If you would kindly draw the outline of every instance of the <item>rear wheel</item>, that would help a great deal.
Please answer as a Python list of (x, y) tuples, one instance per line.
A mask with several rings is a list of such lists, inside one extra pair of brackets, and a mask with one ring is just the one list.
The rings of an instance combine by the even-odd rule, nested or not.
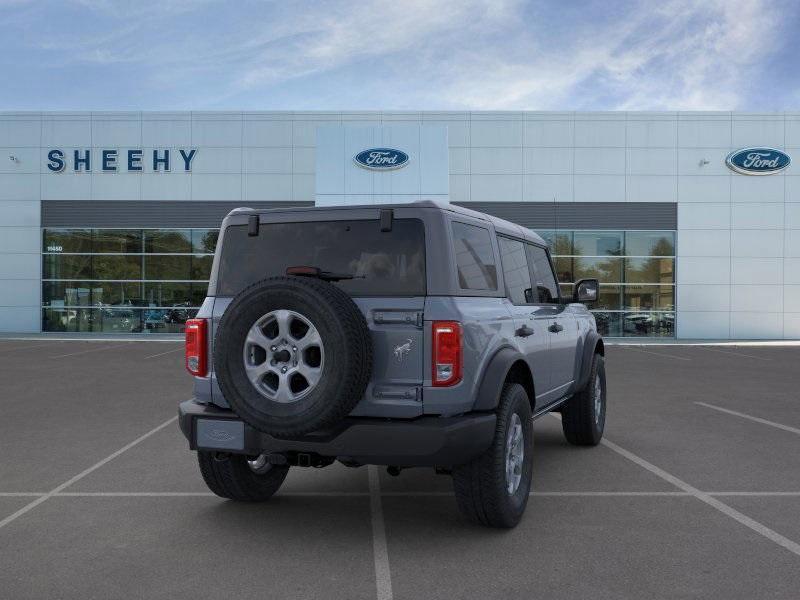
[(606, 380), (603, 355), (594, 354), (589, 380), (585, 388), (562, 405), (561, 411), (563, 432), (568, 442), (575, 445), (593, 446), (599, 443), (603, 435), (606, 412)]
[(211, 491), (221, 497), (239, 501), (259, 502), (269, 499), (280, 488), (290, 468), (285, 465), (273, 465), (267, 462), (265, 456), (250, 458), (243, 455), (198, 451), (198, 462), (203, 479)]
[(529, 496), (532, 474), (533, 425), (529, 399), (524, 388), (520, 384), (513, 383), (504, 385), (497, 411), (497, 422), (494, 439), (491, 446), (478, 458), (467, 464), (453, 468), (454, 491), (459, 508), (468, 519), (487, 526), (508, 528), (516, 526), (524, 512)]

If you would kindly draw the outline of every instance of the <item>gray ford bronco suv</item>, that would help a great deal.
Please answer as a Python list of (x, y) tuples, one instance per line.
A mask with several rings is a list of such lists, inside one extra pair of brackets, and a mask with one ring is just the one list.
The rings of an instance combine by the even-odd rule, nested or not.
[(452, 476), (457, 503), (467, 518), (494, 527), (516, 526), (525, 509), (531, 485), (533, 419), (552, 411), (560, 412), (565, 438), (576, 445), (597, 445), (604, 430), (606, 398), (604, 348), (593, 317), (582, 303), (598, 299), (597, 280), (578, 281), (570, 298), (562, 296), (545, 242), (534, 232), (504, 220), (445, 203), (425, 201), (410, 204), (233, 211), (223, 220), (207, 296), (197, 316), (186, 325), (186, 367), (194, 378), (194, 397), (179, 406), (180, 428), (198, 454), (200, 470), (210, 490), (222, 497), (245, 501), (265, 501), (279, 489), (290, 467), (323, 467), (338, 461), (348, 466), (386, 465), (392, 475), (407, 467), (430, 467)]

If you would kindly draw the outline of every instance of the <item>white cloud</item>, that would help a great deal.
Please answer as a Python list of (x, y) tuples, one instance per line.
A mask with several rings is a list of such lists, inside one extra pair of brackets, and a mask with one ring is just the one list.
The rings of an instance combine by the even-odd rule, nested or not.
[(719, 0), (700, 4), (679, 1), (663, 4), (655, 14), (646, 7), (626, 13), (625, 20), (581, 30), (581, 39), (564, 40), (570, 51), (564, 53), (561, 47), (540, 48), (527, 62), (510, 62), (500, 53), (484, 53), (482, 57), (473, 57), (447, 86), (451, 103), (464, 99), (465, 104), (477, 108), (579, 108), (677, 110), (737, 108), (742, 102), (747, 83), (757, 62), (768, 58), (775, 45), (775, 36), (769, 33), (778, 27), (779, 11), (765, 11), (756, 3), (733, 5)]
[(442, 40), (457, 36), (461, 44), (466, 41), (461, 34), (469, 30), (477, 18), (483, 20), (485, 27), (505, 22), (512, 9), (519, 2), (476, 0), (441, 0), (434, 2), (423, 0), (410, 0), (405, 2), (343, 3), (331, 10), (328, 4), (295, 16), (285, 15), (292, 25), (268, 28), (265, 38), (270, 44), (252, 60), (239, 81), (245, 88), (336, 69), (351, 63), (399, 55), (395, 60), (402, 60), (405, 53), (416, 55), (427, 46), (439, 47)]
[[(210, 4), (203, 0), (157, 0), (122, 5), (108, 0), (76, 0), (67, 19), (43, 30), (32, 24), (25, 43), (47, 55), (42, 64), (53, 67), (89, 64), (108, 71), (110, 79), (125, 77), (136, 69), (139, 84), (168, 97), (190, 99), (201, 108), (257, 104), (264, 97), (268, 108), (278, 89), (285, 93), (281, 100), (307, 108), (599, 109), (656, 110), (753, 108), (754, 84), (763, 64), (785, 50), (784, 10), (797, 12), (794, 5), (773, 4), (768, 11), (758, 2), (733, 4), (720, 0), (665, 0), (657, 4), (619, 0), (612, 4), (539, 2), (518, 0), (406, 0), (402, 2), (314, 2)], [(109, 85), (109, 81), (95, 81), (97, 87)]]

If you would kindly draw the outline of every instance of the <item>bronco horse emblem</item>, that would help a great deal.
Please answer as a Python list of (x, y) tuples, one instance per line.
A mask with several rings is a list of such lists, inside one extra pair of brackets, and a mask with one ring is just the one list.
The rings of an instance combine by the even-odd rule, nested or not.
[(394, 348), (393, 352), (398, 362), (402, 362), (406, 356), (410, 353), (413, 342), (413, 339), (407, 339), (406, 343), (399, 345)]

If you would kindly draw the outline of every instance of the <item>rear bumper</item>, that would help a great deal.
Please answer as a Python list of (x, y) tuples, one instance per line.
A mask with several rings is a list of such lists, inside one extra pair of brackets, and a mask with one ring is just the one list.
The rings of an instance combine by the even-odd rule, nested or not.
[(179, 405), (179, 424), (192, 449), (220, 451), (251, 455), (292, 452), (315, 454), (327, 457), (334, 457), (365, 464), (448, 467), (469, 462), (487, 449), (493, 439), (496, 421), (494, 413), (474, 413), (457, 417), (422, 417), (407, 421), (364, 418), (346, 418), (335, 430), (311, 434), (295, 439), (279, 439), (259, 431), (242, 422), (233, 411), (189, 400)]

